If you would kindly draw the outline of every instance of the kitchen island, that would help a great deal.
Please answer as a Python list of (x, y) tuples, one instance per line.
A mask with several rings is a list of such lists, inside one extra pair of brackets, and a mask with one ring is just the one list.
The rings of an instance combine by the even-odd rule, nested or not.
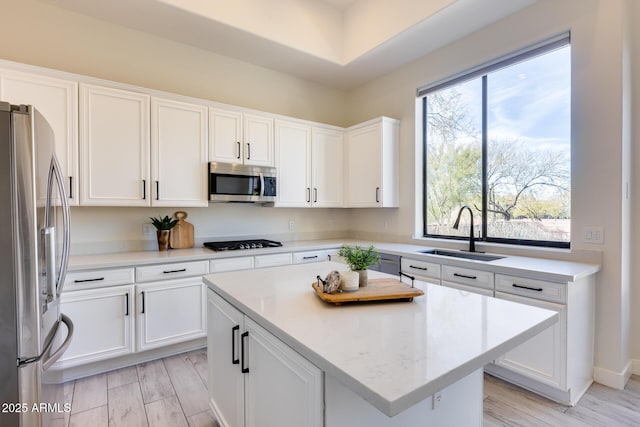
[[(557, 322), (556, 312), (430, 284), (419, 284), (426, 293), (412, 302), (374, 303), (333, 306), (320, 300), (311, 288), (317, 274), (323, 277), (332, 270), (344, 270), (344, 264), (324, 262), (209, 275), (204, 279), (208, 289), (208, 339), (210, 404), (222, 426), (351, 426), (482, 425), (482, 367)], [(381, 273), (370, 272), (370, 278), (390, 277)]]

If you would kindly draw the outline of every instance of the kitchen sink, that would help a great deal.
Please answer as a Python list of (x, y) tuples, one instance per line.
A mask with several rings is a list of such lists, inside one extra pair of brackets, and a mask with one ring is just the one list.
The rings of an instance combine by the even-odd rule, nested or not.
[(432, 249), (434, 250), (418, 251), (421, 253), (433, 255), (446, 256), (451, 257), (468, 259), (487, 262), (501, 259), (506, 257), (501, 256), (489, 255), (483, 253), (471, 252), (452, 251), (446, 250)]

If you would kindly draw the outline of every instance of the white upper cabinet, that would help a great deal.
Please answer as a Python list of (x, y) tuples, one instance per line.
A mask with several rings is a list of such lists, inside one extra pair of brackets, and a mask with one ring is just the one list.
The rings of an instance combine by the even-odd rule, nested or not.
[(207, 107), (165, 99), (151, 98), (151, 183), (152, 206), (168, 206), (195, 207), (208, 205), (207, 166)]
[(337, 130), (314, 127), (312, 130), (312, 152), (311, 179), (313, 187), (312, 190), (312, 200), (313, 206), (320, 207), (339, 207), (343, 206), (343, 172), (344, 168), (343, 159), (343, 132)]
[(399, 121), (384, 116), (352, 127), (347, 130), (346, 154), (347, 158), (346, 162), (347, 194), (346, 207), (398, 207), (399, 197), (398, 180), (399, 164)]
[(275, 126), (276, 165), (278, 173), (277, 206), (282, 207), (342, 207), (343, 167), (343, 139), (342, 132), (331, 129), (320, 128), (289, 121), (277, 120)]
[(150, 142), (149, 132), (150, 122), (149, 112), (150, 96), (138, 93), (99, 86), (80, 84), (80, 169), (82, 180), (80, 201), (82, 205), (109, 206), (149, 206), (151, 197), (150, 188), (149, 160)]
[(306, 207), (311, 206), (311, 126), (285, 121), (277, 120), (275, 124), (275, 139), (277, 182), (277, 199), (276, 206), (283, 207)]
[(44, 117), (51, 126), (54, 133), (56, 154), (66, 180), (66, 189), (70, 205), (78, 205), (78, 198), (78, 86), (76, 82), (21, 72), (5, 70), (0, 70), (0, 100), (14, 104), (26, 104), (33, 105)]
[(274, 166), (273, 131), (273, 119), (265, 116), (215, 108), (209, 108), (209, 161), (265, 166)]
[(242, 163), (242, 113), (233, 111), (209, 108), (209, 160), (218, 162), (229, 163)]

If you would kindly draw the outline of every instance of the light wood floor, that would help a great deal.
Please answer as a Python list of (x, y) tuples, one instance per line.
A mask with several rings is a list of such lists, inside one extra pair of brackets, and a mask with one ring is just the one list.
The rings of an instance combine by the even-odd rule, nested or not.
[[(119, 427), (156, 426), (169, 427), (219, 427), (207, 404), (207, 372), (206, 349), (202, 349), (70, 382), (64, 384), (65, 402), (72, 402), (71, 412), (62, 418), (55, 420), (53, 427)], [(628, 426), (640, 426), (640, 377), (633, 376), (622, 392), (594, 383), (575, 407), (567, 407), (553, 402), (493, 377), (485, 374), (484, 389), (484, 426), (546, 426), (557, 427), (600, 426), (605, 427)]]
[(65, 402), (72, 402), (71, 412), (62, 419), (54, 420), (53, 427), (135, 427), (139, 426), (162, 427), (219, 427), (208, 405), (207, 378), (207, 359), (206, 348), (186, 353), (65, 383), (64, 388)]
[(484, 427), (505, 426), (532, 426), (573, 427), (596, 426), (606, 427), (629, 426), (640, 426), (640, 376), (632, 376), (625, 389), (621, 391), (615, 390), (594, 382), (575, 407), (566, 407), (498, 379), (485, 374), (484, 389)]

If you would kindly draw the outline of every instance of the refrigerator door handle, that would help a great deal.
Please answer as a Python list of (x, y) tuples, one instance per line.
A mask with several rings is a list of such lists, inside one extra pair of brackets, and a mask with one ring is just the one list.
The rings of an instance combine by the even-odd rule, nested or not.
[(64, 314), (61, 314), (61, 322), (65, 324), (68, 331), (67, 336), (64, 341), (57, 350), (50, 354), (48, 351), (42, 363), (43, 370), (46, 370), (53, 365), (66, 350), (70, 344), (74, 331), (74, 327), (73, 323), (69, 317)]
[(46, 299), (47, 306), (56, 301), (57, 297), (56, 286), (56, 242), (55, 227), (47, 227), (42, 230), (44, 245), (44, 249), (46, 256), (47, 293), (47, 301)]
[(69, 207), (63, 177), (59, 163), (54, 155), (51, 160), (48, 177), (46, 206), (45, 215), (45, 221), (46, 227), (52, 227), (51, 221), (50, 210), (54, 202), (59, 202), (53, 200), (53, 184), (57, 185), (58, 189), (62, 215), (63, 219), (63, 237), (62, 252), (60, 264), (59, 276), (56, 278), (55, 274), (50, 276), (53, 283), (55, 283), (55, 290), (56, 296), (60, 296), (66, 275), (68, 262), (70, 241), (70, 222)]

